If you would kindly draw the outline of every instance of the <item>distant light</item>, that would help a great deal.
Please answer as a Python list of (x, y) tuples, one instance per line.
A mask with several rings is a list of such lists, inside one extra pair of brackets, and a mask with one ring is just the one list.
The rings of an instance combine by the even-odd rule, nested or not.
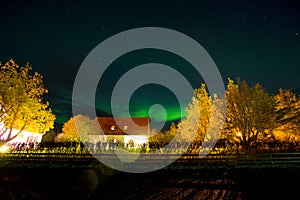
[(114, 131), (115, 130), (115, 126), (111, 126), (110, 130)]
[(8, 151), (9, 149), (10, 148), (6, 145), (2, 145), (0, 148), (0, 153), (4, 153)]

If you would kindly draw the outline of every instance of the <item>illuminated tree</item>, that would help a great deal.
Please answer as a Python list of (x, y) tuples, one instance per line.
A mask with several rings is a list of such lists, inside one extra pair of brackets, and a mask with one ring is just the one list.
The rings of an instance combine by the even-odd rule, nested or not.
[(164, 140), (165, 142), (165, 134), (162, 132), (155, 129), (152, 129), (151, 132), (149, 139), (149, 141), (151, 148), (160, 148), (164, 146), (165, 145)]
[(215, 94), (212, 98), (209, 94), (206, 89), (206, 85), (202, 84), (200, 88), (194, 90), (194, 95), (191, 102), (188, 106), (186, 110), (187, 114), (186, 118), (182, 120), (178, 126), (179, 128), (180, 139), (184, 141), (191, 141), (191, 133), (196, 133), (194, 138), (193, 143), (197, 145), (204, 144), (210, 144), (210, 142), (216, 142), (219, 138), (223, 125), (222, 123), (225, 115), (224, 99), (218, 98)]
[[(88, 136), (93, 130), (95, 123), (95, 121), (90, 119), (88, 116), (82, 115), (76, 115), (68, 120), (63, 126), (62, 131), (56, 138), (56, 141), (61, 142), (75, 142), (79, 144), (80, 146), (80, 142), (87, 142), (89, 138), (88, 137)], [(76, 125), (75, 123), (76, 120)]]
[(252, 146), (255, 142), (262, 141), (270, 140), (274, 135), (272, 134), (276, 124), (276, 120), (275, 109), (276, 103), (274, 97), (270, 95), (264, 90), (260, 84), (256, 84), (251, 87), (244, 81), (238, 80), (236, 85), (232, 79), (228, 79), (228, 84), (226, 94), (226, 100), (227, 104), (226, 111), (226, 121), (224, 131), (224, 133), (228, 139), (233, 140), (238, 140), (242, 146), (247, 148)]
[(167, 143), (171, 142), (177, 133), (178, 130), (176, 125), (174, 124), (176, 123), (172, 123), (167, 131), (165, 131), (165, 133), (164, 142)]
[[(43, 95), (48, 92), (43, 85), (42, 76), (38, 73), (31, 74), (32, 67), (28, 63), (23, 67), (18, 66), (12, 59), (10, 61), (5, 63), (4, 65), (0, 64), (0, 121), (2, 128), (0, 131), (1, 143), (5, 143), (15, 138), (24, 130), (40, 133), (44, 133), (53, 128), (55, 117), (49, 107), (49, 103), (43, 100)], [(12, 135), (12, 130), (15, 129), (19, 130), (18, 134)]]
[(280, 89), (278, 94), (275, 96), (276, 102), (276, 124), (277, 122), (276, 136), (280, 139), (287, 139), (291, 137), (299, 137), (300, 121), (300, 99), (297, 98), (296, 94), (292, 93), (290, 90), (286, 90)]
[(159, 131), (158, 131), (154, 129), (151, 130), (151, 137), (149, 139), (150, 143), (156, 144), (160, 146), (161, 147), (165, 145), (166, 145), (172, 141), (177, 132), (177, 128), (175, 124), (173, 122), (170, 126), (169, 130), (163, 131), (165, 132)]

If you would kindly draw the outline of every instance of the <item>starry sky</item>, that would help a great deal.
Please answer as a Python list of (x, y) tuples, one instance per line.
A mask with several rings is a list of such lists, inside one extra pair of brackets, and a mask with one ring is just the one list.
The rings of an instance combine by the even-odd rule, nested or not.
[[(277, 0), (265, 1), (210, 0), (206, 1), (108, 1), (56, 1), (45, 0), (39, 1), (0, 1), (0, 61), (3, 63), (12, 57), (20, 66), (28, 62), (32, 65), (34, 70), (44, 75), (44, 82), (49, 91), (45, 98), (50, 101), (50, 106), (57, 117), (57, 122), (65, 122), (71, 115), (71, 101), (73, 84), (78, 70), (81, 64), (90, 51), (100, 43), (111, 36), (126, 30), (141, 27), (162, 27), (172, 29), (186, 34), (201, 44), (210, 55), (218, 67), (225, 83), (228, 77), (234, 78), (239, 77), (251, 83), (260, 82), (268, 92), (274, 93), (280, 88), (290, 88), (299, 92), (300, 84), (300, 6), (298, 1), (281, 1)], [(132, 52), (122, 56), (110, 65), (101, 83), (105, 87), (99, 88), (96, 97), (96, 108), (99, 115), (110, 115), (110, 96), (115, 83), (125, 72), (138, 65), (153, 62), (165, 64), (174, 68), (189, 77), (189, 81), (194, 88), (199, 87), (202, 79), (185, 60), (168, 52), (147, 49)], [(131, 115), (136, 116), (147, 116), (150, 105), (157, 103), (164, 105), (168, 112), (167, 120), (172, 121), (180, 118), (178, 103), (173, 94), (165, 88), (157, 85), (146, 85), (135, 92), (130, 103)], [(159, 114), (155, 120), (160, 121)]]

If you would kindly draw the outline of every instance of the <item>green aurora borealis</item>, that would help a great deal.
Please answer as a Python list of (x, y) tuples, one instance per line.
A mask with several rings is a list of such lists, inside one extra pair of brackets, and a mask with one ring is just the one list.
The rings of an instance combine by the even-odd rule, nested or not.
[[(184, 1), (122, 1), (118, 2), (102, 1), (57, 1), (51, 0), (35, 1), (0, 1), (0, 61), (3, 63), (12, 57), (18, 64), (23, 65), (27, 62), (33, 65), (33, 69), (44, 75), (45, 86), (50, 90), (46, 98), (57, 117), (57, 122), (64, 123), (72, 114), (71, 105), (72, 87), (78, 70), (83, 60), (94, 47), (109, 37), (126, 30), (141, 27), (163, 27), (176, 30), (185, 34), (199, 42), (207, 51), (215, 62), (226, 84), (227, 77), (235, 78), (239, 77), (251, 83), (259, 82), (270, 92), (275, 92), (281, 87), (299, 91), (300, 85), (300, 25), (299, 2), (294, 0), (284, 1), (275, 0), (271, 1), (239, 1), (235, 0), (215, 1), (216, 0), (190, 2)], [(131, 52), (122, 56), (114, 62), (107, 70), (99, 83), (96, 98), (96, 104), (98, 115), (110, 115), (110, 97), (115, 83), (125, 72), (136, 66), (146, 63), (160, 63), (170, 66), (178, 71), (186, 77), (194, 88), (198, 88), (203, 81), (201, 77), (188, 62), (181, 58), (168, 52), (148, 49)], [(130, 103), (130, 111), (133, 116), (147, 116), (149, 108), (154, 104), (162, 104), (167, 111), (167, 120), (171, 121), (179, 119), (181, 115), (177, 100), (168, 89), (157, 85), (146, 85), (135, 92)], [(155, 119), (159, 121), (164, 117), (161, 113), (154, 113)], [(187, 94), (186, 105), (191, 97)]]

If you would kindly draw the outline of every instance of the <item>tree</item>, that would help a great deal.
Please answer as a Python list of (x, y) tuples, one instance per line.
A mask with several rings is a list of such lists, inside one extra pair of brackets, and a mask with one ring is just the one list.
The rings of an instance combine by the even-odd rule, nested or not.
[(187, 118), (183, 119), (179, 125), (180, 129), (180, 133), (181, 139), (185, 141), (189, 141), (191, 136), (191, 133), (194, 132), (196, 133), (194, 138), (193, 140), (198, 143), (202, 141), (207, 131), (209, 123), (211, 112), (212, 104), (212, 100), (208, 93), (206, 89), (206, 85), (202, 84), (200, 88), (194, 90), (194, 95), (192, 98), (191, 102), (186, 109), (187, 114)]
[[(203, 153), (209, 152), (219, 138), (223, 125), (225, 114), (225, 101), (224, 97), (220, 98), (215, 94), (211, 97), (207, 91), (205, 84), (202, 84), (200, 88), (194, 90), (194, 95), (191, 102), (186, 109), (187, 114), (186, 118), (182, 120), (178, 126), (180, 131), (179, 132), (181, 140), (191, 142), (191, 139), (193, 139), (194, 146)], [(195, 133), (194, 138), (191, 138), (191, 133)], [(201, 144), (200, 148), (197, 147)]]
[(74, 142), (78, 143), (79, 147), (81, 142), (87, 142), (89, 138), (88, 137), (89, 134), (94, 131), (94, 129), (95, 121), (90, 119), (88, 116), (82, 115), (81, 116), (80, 114), (70, 118), (63, 126), (62, 131), (56, 138), (56, 141), (61, 142)]
[[(43, 84), (42, 75), (36, 72), (31, 75), (32, 68), (28, 63), (23, 67), (18, 66), (12, 59), (3, 65), (0, 62), (0, 122), (2, 125), (0, 132), (1, 143), (5, 143), (15, 138), (24, 130), (40, 133), (44, 133), (53, 128), (55, 117), (50, 108), (49, 107), (49, 103), (43, 100), (43, 95), (48, 92)], [(13, 128), (19, 130), (17, 134), (12, 135)]]
[(149, 139), (150, 147), (154, 149), (158, 148), (158, 149), (163, 147), (165, 144), (165, 139), (166, 141), (165, 137), (166, 139), (165, 133), (162, 132), (155, 129), (152, 129), (151, 132)]
[(178, 130), (176, 125), (174, 125), (176, 124), (172, 122), (168, 130), (165, 131), (164, 136), (164, 142), (166, 143), (170, 143), (174, 138), (177, 133)]
[(50, 130), (43, 135), (42, 140), (41, 142), (44, 143), (49, 143), (53, 142), (56, 136), (56, 132), (52, 129)]
[(275, 127), (276, 121), (275, 108), (276, 104), (273, 96), (268, 94), (262, 87), (259, 83), (251, 87), (244, 81), (238, 79), (236, 85), (233, 80), (229, 79), (228, 78), (228, 82), (226, 94), (226, 100), (227, 104), (226, 109), (226, 121), (224, 131), (224, 133), (229, 140), (238, 140), (243, 147), (247, 148), (252, 146), (255, 142), (268, 140), (273, 137), (273, 131)]
[(168, 130), (161, 132), (163, 131), (157, 131), (156, 129), (152, 129), (151, 132), (151, 137), (149, 139), (150, 143), (157, 145), (160, 147), (162, 147), (166, 145), (172, 141), (177, 133), (177, 128), (175, 124), (176, 123), (171, 123), (171, 124)]
[(293, 93), (289, 90), (287, 90), (279, 89), (279, 94), (275, 95), (276, 105), (276, 135), (278, 139), (288, 139), (291, 137), (299, 137), (300, 121), (300, 100), (295, 93)]

